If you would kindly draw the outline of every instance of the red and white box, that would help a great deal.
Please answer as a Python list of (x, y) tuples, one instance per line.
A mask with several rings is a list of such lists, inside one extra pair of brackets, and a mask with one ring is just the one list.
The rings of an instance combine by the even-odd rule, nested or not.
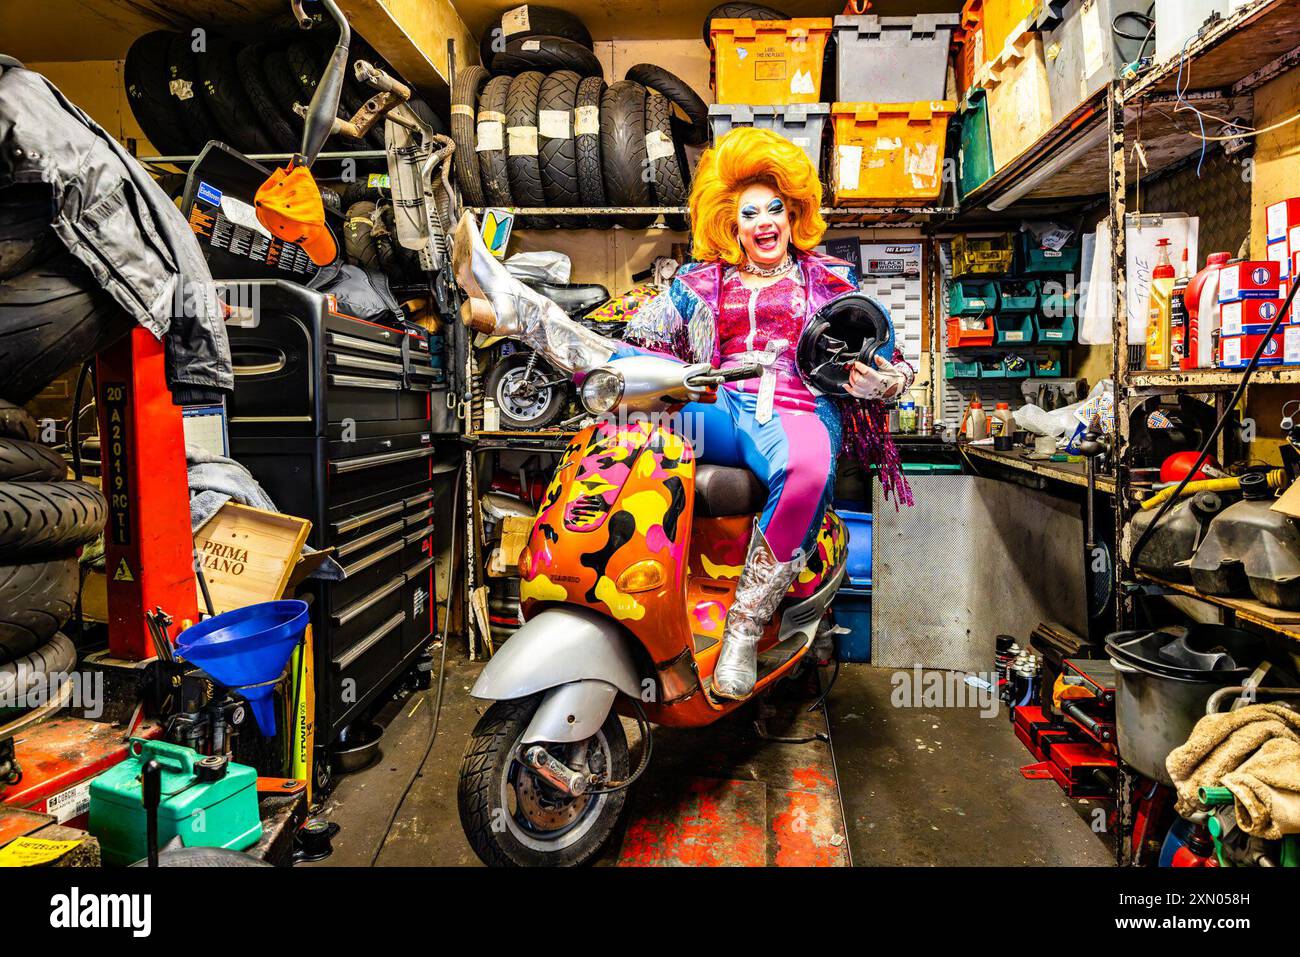
[[(1229, 369), (1246, 368), (1264, 338), (1263, 332), (1258, 334), (1228, 335), (1221, 336), (1219, 350), (1219, 367)], [(1280, 330), (1271, 336), (1259, 363), (1260, 366), (1276, 366), (1283, 365), (1286, 345), (1284, 331)]]
[(1292, 229), (1300, 225), (1300, 198), (1293, 198), (1268, 206), (1266, 212), (1266, 221), (1267, 243), (1273, 243), (1288, 239)]
[(1245, 261), (1224, 266), (1219, 275), (1219, 303), (1224, 304), (1249, 299), (1280, 299), (1282, 284), (1280, 263), (1270, 260), (1260, 261)]
[(1247, 334), (1258, 334), (1266, 332), (1282, 307), (1284, 300), (1278, 299), (1252, 299), (1223, 304), (1220, 308), (1220, 335), (1231, 336)]
[(1292, 264), (1290, 251), (1291, 247), (1289, 239), (1267, 245), (1267, 260), (1279, 263), (1280, 276), (1284, 280), (1289, 279), (1292, 274), (1291, 268)]

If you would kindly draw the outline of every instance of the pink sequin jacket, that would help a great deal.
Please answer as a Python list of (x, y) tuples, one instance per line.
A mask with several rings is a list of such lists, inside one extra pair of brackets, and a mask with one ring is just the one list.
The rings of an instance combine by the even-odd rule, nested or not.
[[(725, 309), (723, 298), (731, 265), (715, 263), (691, 263), (681, 268), (667, 290), (642, 305), (630, 319), (623, 338), (631, 344), (665, 352), (685, 361), (724, 364), (726, 359), (719, 333), (719, 320)], [(888, 430), (888, 419), (883, 402), (844, 395), (832, 397), (839, 409), (846, 443), (853, 454), (865, 465), (879, 467), (884, 493), (896, 503), (913, 504), (912, 493), (902, 473), (898, 452)], [(805, 322), (827, 303), (859, 289), (857, 274), (850, 263), (814, 252), (796, 252), (803, 289), (802, 312), (794, 329), (787, 316), (756, 317), (765, 328), (779, 327), (782, 336), (792, 335), (791, 351)], [(897, 351), (893, 360), (907, 376), (907, 388), (915, 374)], [(761, 349), (767, 335), (754, 344)], [(731, 355), (738, 346), (734, 344), (726, 350)]]

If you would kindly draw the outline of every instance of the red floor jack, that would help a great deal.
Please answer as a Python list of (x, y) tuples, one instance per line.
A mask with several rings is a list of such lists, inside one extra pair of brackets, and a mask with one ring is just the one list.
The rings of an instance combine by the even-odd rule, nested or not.
[(88, 808), (90, 779), (125, 758), (128, 738), (158, 736), (159, 725), (143, 717), (140, 695), (142, 663), (156, 656), (145, 615), (158, 607), (166, 610), (174, 624), (167, 633), (172, 642), (185, 626), (198, 620), (181, 407), (174, 404), (165, 379), (163, 344), (140, 327), (98, 356), (96, 375), (104, 492), (110, 507), (105, 533), (109, 634), (109, 651), (86, 658), (79, 676), (102, 674), (103, 714), (96, 719), (70, 716), (68, 710), (46, 721), (29, 724), (13, 736), (14, 756), (22, 777), (0, 793), (4, 805), (52, 814), (62, 823), (84, 824)]

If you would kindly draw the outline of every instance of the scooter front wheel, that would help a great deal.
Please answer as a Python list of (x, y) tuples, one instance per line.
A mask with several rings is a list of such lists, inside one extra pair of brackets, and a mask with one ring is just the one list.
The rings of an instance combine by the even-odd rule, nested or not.
[[(573, 796), (555, 788), (523, 764), (521, 739), (543, 697), (536, 695), (523, 699), (493, 703), (476, 725), (462, 761), (458, 786), (459, 811), (463, 830), (477, 856), (488, 866), (575, 866), (591, 861), (617, 829), (626, 806), (627, 790)], [(629, 773), (629, 752), (626, 736), (618, 715), (612, 711), (596, 734), (580, 743), (547, 745), (551, 754), (571, 768), (590, 771), (607, 781), (625, 780)]]

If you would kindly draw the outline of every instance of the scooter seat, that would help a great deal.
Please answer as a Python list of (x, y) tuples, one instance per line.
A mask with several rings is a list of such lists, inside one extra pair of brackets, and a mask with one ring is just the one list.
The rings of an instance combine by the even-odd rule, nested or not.
[(553, 301), (570, 317), (577, 318), (609, 300), (610, 296), (607, 288), (599, 284), (557, 284), (525, 280), (526, 284), (535, 291)]
[(748, 469), (705, 464), (697, 466), (695, 482), (695, 514), (706, 517), (722, 517), (759, 513), (764, 507), (769, 493), (762, 482)]

